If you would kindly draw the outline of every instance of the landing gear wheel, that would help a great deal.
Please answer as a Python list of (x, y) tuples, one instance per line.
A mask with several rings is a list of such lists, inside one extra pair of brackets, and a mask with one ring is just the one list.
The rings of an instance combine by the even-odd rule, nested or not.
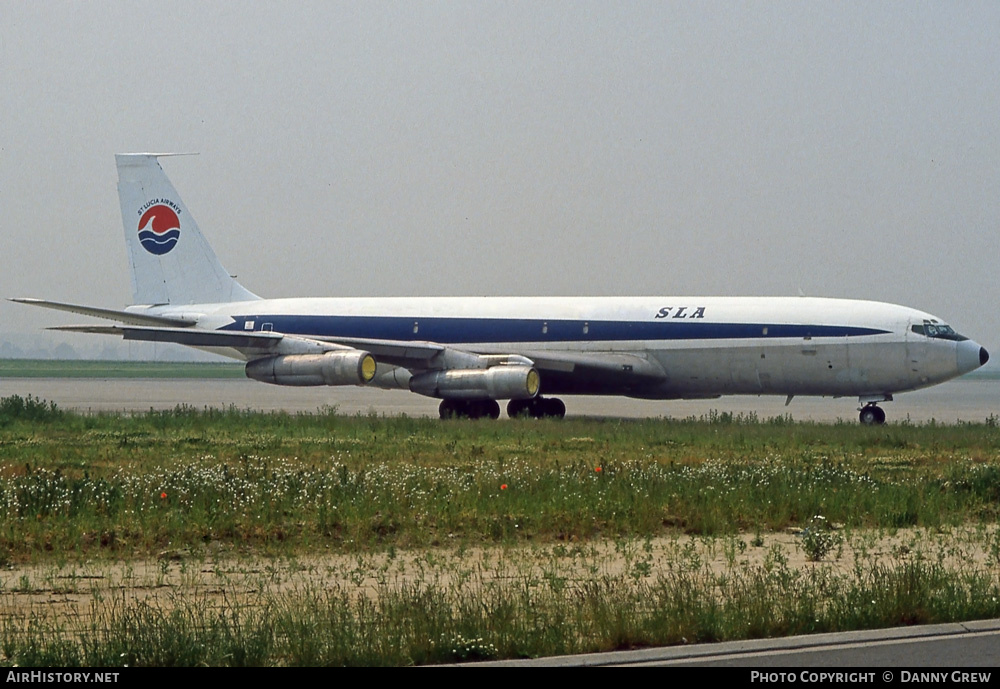
[(500, 407), (497, 401), (493, 400), (452, 400), (446, 399), (439, 404), (439, 415), (441, 419), (464, 418), (474, 419), (488, 417), (494, 419), (500, 418)]
[(536, 397), (529, 400), (511, 400), (507, 406), (507, 413), (509, 417), (514, 418), (521, 416), (529, 416), (533, 418), (564, 418), (566, 410), (565, 404), (559, 398), (548, 398)]
[(495, 400), (484, 400), (473, 403), (477, 408), (478, 413), (476, 418), (484, 417), (488, 417), (495, 420), (499, 418), (500, 414), (500, 404)]
[(859, 415), (860, 422), (865, 425), (881, 425), (885, 423), (885, 414), (884, 410), (874, 404), (869, 404), (862, 408)]
[(439, 415), (442, 420), (457, 418), (460, 414), (455, 400), (442, 400), (439, 406)]
[(529, 404), (532, 400), (523, 400), (511, 399), (507, 405), (507, 414), (509, 418), (516, 418), (522, 416), (529, 416)]
[(564, 418), (566, 411), (566, 407), (562, 400), (555, 398), (548, 398), (543, 401), (544, 416), (554, 418)]

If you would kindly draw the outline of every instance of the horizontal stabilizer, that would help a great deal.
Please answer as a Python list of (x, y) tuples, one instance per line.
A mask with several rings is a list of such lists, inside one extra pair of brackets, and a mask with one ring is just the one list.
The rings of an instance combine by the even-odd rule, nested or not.
[(9, 301), (69, 312), (117, 321), (132, 325), (154, 325), (184, 327), (192, 327), (196, 321), (182, 318), (150, 315), (134, 312), (109, 309), (31, 298), (10, 298)]

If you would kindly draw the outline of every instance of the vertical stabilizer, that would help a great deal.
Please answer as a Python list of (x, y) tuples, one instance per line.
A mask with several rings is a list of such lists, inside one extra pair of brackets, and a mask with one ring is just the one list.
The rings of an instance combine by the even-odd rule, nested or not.
[(118, 190), (131, 271), (134, 304), (178, 304), (211, 303), (254, 300), (259, 298), (241, 285), (224, 269), (185, 205), (158, 163), (156, 154), (118, 154), (116, 158), (119, 179)]

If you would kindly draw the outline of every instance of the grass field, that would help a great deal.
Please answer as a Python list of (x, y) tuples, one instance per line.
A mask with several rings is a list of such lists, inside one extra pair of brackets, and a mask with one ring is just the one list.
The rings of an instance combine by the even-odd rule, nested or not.
[[(108, 665), (213, 664), (408, 664), (490, 657), (513, 657), (999, 616), (1000, 428), (993, 417), (980, 424), (866, 427), (715, 414), (690, 420), (441, 421), (421, 419), (178, 408), (161, 413), (76, 415), (34, 398), (0, 399), (0, 561), (6, 568), (0, 593), (8, 598), (0, 663)], [(51, 597), (85, 596), (72, 613), (52, 614)], [(129, 595), (111, 594), (122, 580), (132, 581)]]

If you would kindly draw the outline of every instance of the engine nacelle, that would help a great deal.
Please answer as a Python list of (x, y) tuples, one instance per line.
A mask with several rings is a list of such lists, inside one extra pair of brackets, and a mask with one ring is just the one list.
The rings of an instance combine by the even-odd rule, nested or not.
[(372, 386), (385, 389), (400, 389), (410, 391), (409, 382), (413, 376), (409, 370), (403, 367), (393, 366), (379, 362), (377, 369), (376, 374), (370, 384)]
[(485, 399), (532, 399), (539, 393), (540, 378), (536, 368), (520, 365), (501, 365), (485, 369), (462, 369), (426, 372), (413, 376), (409, 382), (409, 387), (412, 392), (432, 397), (446, 399), (480, 400)]
[(376, 362), (370, 353), (357, 350), (332, 351), (321, 354), (307, 354), (285, 355), (258, 359), (247, 363), (245, 371), (248, 378), (271, 384), (293, 386), (311, 386), (364, 385), (373, 379), (376, 369)]

